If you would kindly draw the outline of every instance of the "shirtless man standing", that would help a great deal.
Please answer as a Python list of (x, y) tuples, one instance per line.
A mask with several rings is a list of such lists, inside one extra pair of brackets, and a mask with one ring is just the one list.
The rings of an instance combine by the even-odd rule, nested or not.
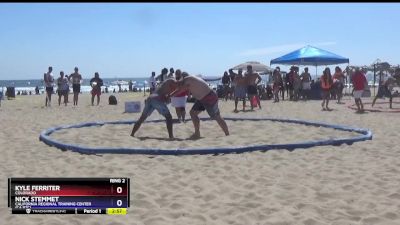
[(72, 79), (73, 88), (74, 98), (73, 97), (74, 106), (78, 104), (78, 97), (80, 92), (81, 82), (83, 81), (82, 78), (81, 74), (78, 73), (78, 67), (75, 67), (74, 69), (74, 73), (69, 76), (70, 81)]
[(191, 117), (194, 127), (195, 131), (191, 138), (195, 139), (200, 138), (200, 120), (198, 116), (202, 111), (206, 110), (211, 118), (217, 121), (217, 122), (224, 132), (227, 137), (229, 134), (228, 128), (225, 120), (221, 117), (218, 105), (218, 98), (217, 94), (213, 91), (205, 81), (200, 78), (193, 76), (186, 74), (188, 73), (183, 72), (182, 75), (184, 78), (178, 82), (179, 88), (175, 91), (179, 91), (183, 89), (188, 90), (196, 100), (190, 112)]
[(45, 106), (51, 106), (51, 95), (53, 94), (54, 78), (52, 72), (53, 67), (52, 69), (51, 65), (48, 69), (48, 72), (44, 74), (44, 81), (46, 88), (46, 101)]
[(246, 97), (247, 80), (246, 79), (243, 75), (242, 73), (242, 69), (238, 69), (238, 74), (234, 73), (232, 69), (228, 71), (232, 74), (234, 74), (234, 81), (233, 81), (235, 85), (234, 91), (235, 97), (235, 107), (234, 112), (236, 113), (238, 112), (237, 107), (239, 99), (242, 99), (243, 103), (243, 111), (245, 111)]
[[(258, 95), (258, 91), (257, 86), (261, 81), (262, 80), (261, 76), (257, 73), (253, 72), (252, 66), (250, 65), (247, 66), (247, 71), (245, 75), (247, 82), (247, 92), (249, 100), (251, 101), (254, 96), (256, 96), (257, 103), (260, 109), (261, 109), (260, 100)], [(250, 104), (251, 106), (251, 111), (254, 108), (252, 104)]]
[(173, 79), (167, 79), (161, 83), (159, 87), (146, 99), (144, 108), (142, 114), (137, 122), (136, 121), (132, 130), (131, 135), (133, 137), (142, 124), (146, 119), (146, 118), (150, 116), (155, 109), (162, 115), (166, 118), (166, 124), (170, 140), (174, 138), (173, 133), (173, 125), (172, 116), (167, 106), (168, 98), (172, 95), (171, 93), (175, 91), (177, 87), (177, 82)]

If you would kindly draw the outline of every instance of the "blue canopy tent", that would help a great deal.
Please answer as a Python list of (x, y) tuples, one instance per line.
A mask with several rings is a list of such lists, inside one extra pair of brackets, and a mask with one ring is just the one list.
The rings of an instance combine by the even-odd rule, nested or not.
[(274, 64), (291, 65), (307, 65), (316, 66), (316, 72), (318, 66), (323, 65), (332, 65), (336, 64), (349, 63), (349, 59), (335, 54), (328, 51), (311, 46), (308, 45), (302, 48), (270, 61), (270, 65)]
[[(295, 65), (305, 65), (316, 66), (316, 78), (317, 76), (317, 70), (318, 66), (323, 65), (327, 66), (328, 65), (340, 64), (345, 63), (349, 63), (349, 59), (335, 54), (325, 50), (323, 50), (309, 45), (302, 48), (270, 61), (270, 64)], [(317, 98), (319, 92), (316, 88), (313, 97)]]

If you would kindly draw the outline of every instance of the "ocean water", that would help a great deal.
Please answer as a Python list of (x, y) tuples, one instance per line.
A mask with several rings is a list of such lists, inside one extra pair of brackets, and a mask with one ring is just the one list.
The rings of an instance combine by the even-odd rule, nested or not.
[[(41, 93), (45, 90), (43, 79), (33, 79), (31, 80), (0, 80), (0, 90), (3, 86), (4, 90), (8, 87), (15, 87), (15, 91), (27, 91), (27, 92), (31, 91), (34, 93), (36, 86), (38, 86)], [(118, 80), (126, 81), (126, 85), (122, 84), (121, 86), (122, 90), (129, 89), (128, 83), (131, 79), (134, 84), (133, 86), (141, 89), (145, 88), (147, 89), (149, 88), (147, 83), (144, 82), (148, 80), (148, 78), (125, 78), (121, 79), (109, 78), (102, 78), (104, 85), (102, 88), (103, 91), (107, 86), (110, 92), (115, 88), (117, 92), (119, 88), (117, 84), (112, 83)], [(84, 79), (81, 85), (81, 91), (84, 93), (91, 91), (90, 83), (90, 79)], [(55, 88), (56, 91), (56, 85)], [(72, 91), (72, 85), (71, 88)]]

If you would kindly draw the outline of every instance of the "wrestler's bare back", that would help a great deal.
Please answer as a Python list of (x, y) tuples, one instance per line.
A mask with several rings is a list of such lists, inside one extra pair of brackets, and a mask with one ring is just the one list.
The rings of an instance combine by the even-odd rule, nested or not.
[(192, 93), (193, 97), (199, 100), (203, 99), (206, 95), (210, 93), (212, 90), (207, 83), (203, 80), (194, 76), (188, 76), (184, 78), (182, 82), (184, 88), (188, 90)]

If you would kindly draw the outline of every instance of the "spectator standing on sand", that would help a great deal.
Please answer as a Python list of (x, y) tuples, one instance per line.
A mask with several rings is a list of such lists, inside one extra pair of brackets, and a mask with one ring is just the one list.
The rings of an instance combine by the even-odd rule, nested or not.
[(72, 73), (69, 77), (70, 80), (72, 80), (73, 92), (74, 93), (73, 102), (74, 106), (77, 105), (78, 105), (78, 99), (81, 88), (81, 84), (83, 81), (81, 74), (77, 71), (79, 71), (78, 67), (75, 67), (74, 69), (74, 73)]
[(94, 99), (96, 95), (97, 97), (97, 105), (99, 105), (100, 101), (101, 90), (101, 86), (103, 86), (103, 80), (99, 77), (99, 73), (97, 72), (95, 72), (95, 77), (90, 80), (90, 84), (92, 87), (91, 93), (92, 95), (91, 101), (92, 107), (94, 104)]
[(58, 97), (58, 101), (59, 107), (61, 104), (61, 98), (64, 97), (64, 103), (66, 107), (67, 105), (67, 99), (68, 91), (69, 87), (68, 80), (64, 75), (64, 72), (62, 71), (60, 71), (60, 76), (57, 80), (57, 90), (59, 98)]
[[(185, 110), (188, 94), (189, 96), (189, 92), (187, 90), (184, 90), (177, 92), (172, 96), (171, 97), (171, 105), (175, 108), (177, 116), (179, 122), (186, 122), (185, 120), (186, 110)], [(181, 80), (189, 74), (185, 73), (182, 73), (181, 70), (177, 69), (175, 72), (175, 79), (177, 82)]]
[(45, 106), (51, 106), (51, 97), (53, 93), (54, 89), (53, 90), (54, 82), (54, 78), (52, 72), (53, 68), (51, 66), (48, 68), (48, 72), (44, 74), (44, 81), (46, 88), (46, 97)]
[(358, 109), (357, 112), (360, 113), (364, 112), (364, 109), (363, 104), (361, 98), (366, 85), (368, 85), (367, 80), (363, 72), (362, 71), (357, 69), (355, 73), (352, 77), (352, 81), (354, 89), (353, 95)]
[(329, 111), (331, 110), (328, 106), (330, 98), (330, 93), (333, 82), (331, 74), (329, 67), (326, 67), (320, 80), (321, 82), (321, 89), (322, 101), (323, 99), (321, 106), (322, 106), (322, 110), (324, 111), (328, 110)]

